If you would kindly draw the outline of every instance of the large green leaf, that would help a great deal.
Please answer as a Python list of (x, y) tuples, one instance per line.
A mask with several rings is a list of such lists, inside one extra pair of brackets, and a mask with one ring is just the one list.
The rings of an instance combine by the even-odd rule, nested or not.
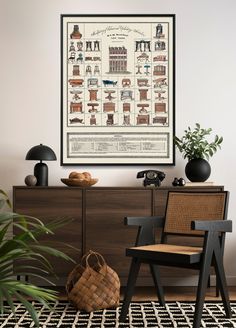
[(7, 223), (0, 231), (0, 244), (1, 244), (4, 238), (5, 237), (8, 230), (11, 224), (11, 222)]
[[(7, 194), (1, 189), (0, 190), (0, 195), (3, 195), (3, 199), (4, 203), (2, 204), (6, 203), (10, 209), (12, 206), (12, 205), (9, 199)], [(2, 208), (1, 206), (0, 208)]]
[[(19, 300), (25, 307), (29, 313), (36, 325), (39, 326), (39, 322), (37, 313), (34, 308), (32, 304), (28, 301), (28, 297), (39, 302), (48, 308), (52, 309), (48, 301), (57, 301), (57, 292), (53, 290), (46, 289), (29, 284), (25, 283), (25, 284), (15, 280), (6, 280), (4, 281), (0, 281), (0, 295), (3, 295), (10, 306), (13, 313), (15, 313), (15, 307), (12, 301), (13, 297)], [(4, 308), (2, 305), (1, 308), (2, 312), (4, 312)], [(0, 301), (1, 303), (1, 298)]]
[(35, 250), (40, 251), (40, 253), (44, 253), (44, 252), (48, 254), (53, 255), (53, 256), (62, 258), (69, 261), (70, 259), (71, 258), (64, 253), (58, 250), (54, 249), (51, 247), (40, 245), (32, 245), (32, 249)]
[(13, 302), (11, 293), (9, 293), (9, 290), (3, 286), (1, 286), (1, 291), (6, 300), (10, 307), (12, 312), (14, 315), (14, 317), (16, 317), (15, 314), (15, 307)]
[(32, 318), (36, 326), (39, 327), (39, 322), (38, 315), (36, 311), (30, 302), (28, 301), (22, 296), (19, 293), (15, 292), (14, 295), (25, 307)]

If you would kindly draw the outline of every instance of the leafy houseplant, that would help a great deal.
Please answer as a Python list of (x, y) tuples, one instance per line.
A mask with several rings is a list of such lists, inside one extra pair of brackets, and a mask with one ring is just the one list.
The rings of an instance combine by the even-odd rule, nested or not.
[(195, 129), (188, 128), (187, 130), (184, 130), (184, 134), (181, 138), (175, 137), (174, 141), (176, 145), (179, 150), (183, 155), (183, 157), (189, 159), (185, 169), (186, 176), (190, 179), (189, 180), (194, 182), (198, 181), (202, 182), (206, 180), (210, 175), (211, 171), (210, 164), (206, 161), (215, 154), (218, 148), (221, 148), (221, 144), (223, 140), (223, 137), (215, 136), (214, 141), (210, 142), (206, 138), (211, 134), (212, 130), (211, 128), (207, 129), (201, 128), (200, 124), (196, 123)]
[[(50, 280), (45, 277), (49, 274), (55, 274), (52, 267), (45, 254), (56, 256), (66, 260), (71, 260), (67, 255), (60, 251), (48, 246), (44, 245), (38, 241), (38, 237), (44, 234), (53, 234), (53, 230), (65, 224), (65, 220), (59, 220), (55, 221), (48, 226), (38, 219), (33, 217), (25, 216), (10, 212), (3, 212), (3, 207), (7, 205), (11, 206), (10, 200), (4, 191), (0, 190), (1, 199), (0, 200), (0, 288), (0, 314), (3, 314), (6, 310), (3, 303), (7, 302), (13, 313), (15, 314), (15, 309), (14, 300), (21, 302), (31, 316), (37, 327), (39, 327), (39, 319), (36, 311), (29, 301), (29, 298), (37, 301), (48, 308), (51, 308), (50, 302), (57, 300), (57, 292), (53, 290), (36, 286), (28, 282), (24, 282), (16, 280), (13, 275), (26, 275), (29, 277), (38, 277), (52, 284)], [(7, 232), (13, 227), (17, 228), (18, 233), (11, 238), (7, 238)]]

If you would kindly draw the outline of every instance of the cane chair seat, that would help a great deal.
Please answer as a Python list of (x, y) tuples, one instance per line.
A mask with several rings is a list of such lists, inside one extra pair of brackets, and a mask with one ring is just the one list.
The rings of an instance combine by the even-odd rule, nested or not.
[(155, 245), (150, 245), (134, 247), (127, 249), (126, 255), (129, 256), (144, 258), (155, 260), (159, 260), (164, 262), (167, 261), (175, 261), (176, 263), (179, 261), (186, 263), (198, 263), (200, 259), (202, 252), (202, 247), (182, 246), (177, 245), (161, 244), (153, 244)]

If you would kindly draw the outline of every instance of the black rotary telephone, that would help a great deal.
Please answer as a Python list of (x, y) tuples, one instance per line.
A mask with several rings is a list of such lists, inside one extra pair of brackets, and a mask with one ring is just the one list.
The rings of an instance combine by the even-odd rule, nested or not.
[(137, 173), (137, 178), (141, 178), (145, 177), (144, 182), (143, 180), (143, 184), (146, 188), (147, 185), (152, 185), (152, 184), (159, 187), (161, 185), (161, 181), (163, 181), (165, 177), (166, 176), (164, 172), (159, 171), (155, 170), (144, 170), (146, 171), (141, 171)]

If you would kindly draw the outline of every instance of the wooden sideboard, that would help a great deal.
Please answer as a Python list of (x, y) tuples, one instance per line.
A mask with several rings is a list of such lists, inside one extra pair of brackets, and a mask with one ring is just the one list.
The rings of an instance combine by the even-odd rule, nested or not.
[[(35, 187), (13, 186), (13, 208), (15, 212), (40, 218), (45, 223), (56, 218), (74, 218), (72, 222), (57, 230), (54, 236), (50, 236), (50, 241), (67, 243), (79, 249), (67, 248), (61, 245), (57, 247), (66, 252), (78, 262), (81, 257), (86, 251), (91, 249), (100, 252), (105, 258), (108, 264), (116, 270), (120, 277), (122, 284), (126, 283), (130, 260), (125, 255), (125, 249), (130, 246), (134, 245), (137, 229), (133, 227), (124, 226), (124, 216), (141, 216), (164, 215), (168, 191), (172, 190), (179, 191), (220, 191), (224, 189), (223, 186), (185, 187), (163, 187), (155, 188), (133, 187), (93, 187), (89, 188), (69, 187)], [(54, 267), (56, 273), (61, 278), (60, 283), (64, 284), (65, 279), (74, 266), (73, 263), (65, 262), (57, 258), (49, 259)], [(182, 269), (178, 269), (171, 270), (163, 269), (162, 273), (165, 278), (172, 277), (183, 277), (189, 274)], [(141, 285), (152, 284), (148, 268), (143, 266), (138, 283)]]

